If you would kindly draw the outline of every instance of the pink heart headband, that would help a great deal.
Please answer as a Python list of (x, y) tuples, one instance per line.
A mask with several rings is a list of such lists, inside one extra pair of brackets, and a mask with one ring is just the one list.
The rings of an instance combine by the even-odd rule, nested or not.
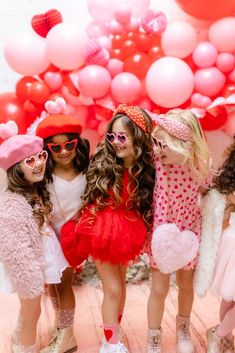
[(183, 141), (188, 142), (193, 142), (192, 133), (191, 129), (186, 125), (180, 122), (172, 120), (172, 119), (162, 114), (159, 115), (154, 117), (154, 119), (158, 125), (162, 127), (171, 135)]

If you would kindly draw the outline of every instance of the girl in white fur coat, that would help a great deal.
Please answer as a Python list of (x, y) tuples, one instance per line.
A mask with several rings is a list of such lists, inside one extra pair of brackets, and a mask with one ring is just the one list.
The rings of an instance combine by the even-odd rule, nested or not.
[(52, 205), (49, 199), (49, 194), (43, 181), (47, 153), (43, 148), (43, 140), (39, 137), (27, 135), (17, 135), (18, 127), (13, 121), (6, 124), (0, 124), (0, 137), (4, 140), (0, 147), (0, 168), (7, 172), (7, 190), (1, 193), (0, 200), (0, 259), (2, 267), (3, 277), (0, 286), (1, 291), (7, 293), (17, 292), (20, 303), (20, 313), (17, 326), (13, 335), (12, 348), (13, 353), (37, 353), (35, 344), (37, 324), (40, 314), (40, 299), (44, 289), (44, 283), (59, 283), (63, 271), (67, 265), (56, 236), (46, 222), (52, 211)]
[(195, 289), (199, 296), (204, 296), (208, 288), (212, 294), (221, 298), (220, 315), (220, 321), (218, 325), (207, 330), (208, 346), (207, 353), (221, 353), (223, 352), (230, 353), (234, 352), (234, 347), (232, 331), (235, 327), (235, 228), (235, 142), (227, 149), (227, 157), (223, 165), (214, 181), (214, 188), (210, 190), (204, 201), (203, 213), (202, 237), (199, 260), (195, 276)]

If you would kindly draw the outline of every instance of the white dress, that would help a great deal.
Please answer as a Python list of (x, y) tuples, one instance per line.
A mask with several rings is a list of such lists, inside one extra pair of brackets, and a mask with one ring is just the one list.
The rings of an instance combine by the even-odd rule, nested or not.
[(68, 181), (57, 176), (53, 174), (53, 183), (48, 184), (47, 188), (50, 194), (50, 199), (52, 203), (54, 208), (54, 212), (52, 216), (52, 220), (51, 225), (55, 231), (59, 239), (60, 236), (60, 231), (63, 224), (73, 217), (80, 208), (82, 204), (82, 200), (81, 197), (84, 193), (86, 188), (86, 175), (81, 173), (72, 180)]

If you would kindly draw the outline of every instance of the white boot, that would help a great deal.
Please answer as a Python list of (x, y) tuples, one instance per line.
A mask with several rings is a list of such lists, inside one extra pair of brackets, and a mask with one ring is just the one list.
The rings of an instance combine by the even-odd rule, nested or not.
[(36, 353), (36, 346), (35, 344), (29, 347), (26, 347), (22, 345), (18, 342), (13, 342), (12, 347), (12, 352), (15, 353)]
[(147, 349), (147, 353), (161, 353), (161, 348), (162, 334), (162, 330), (161, 328), (159, 329), (148, 329), (148, 334)]
[(77, 346), (73, 333), (73, 327), (70, 327), (66, 328), (57, 328), (57, 330), (56, 334), (54, 338), (49, 344), (49, 345), (41, 350), (40, 349), (40, 353), (71, 353), (76, 351), (77, 350)]
[(108, 342), (103, 340), (102, 344), (100, 348), (99, 353), (129, 353), (127, 349), (124, 344), (119, 341), (117, 344), (113, 344), (109, 343)]
[(207, 340), (208, 342), (207, 353), (224, 353), (225, 341), (225, 339), (221, 337), (217, 336), (215, 331), (216, 329), (216, 327), (211, 327), (211, 328), (207, 330)]
[(195, 351), (195, 347), (193, 342), (191, 338), (190, 329), (190, 319), (186, 317), (182, 317), (178, 315), (177, 314), (176, 321), (176, 326), (177, 346), (177, 353), (194, 353)]
[(234, 338), (226, 338), (225, 336), (224, 340), (224, 344), (225, 348), (224, 353), (233, 353), (235, 352), (234, 345)]

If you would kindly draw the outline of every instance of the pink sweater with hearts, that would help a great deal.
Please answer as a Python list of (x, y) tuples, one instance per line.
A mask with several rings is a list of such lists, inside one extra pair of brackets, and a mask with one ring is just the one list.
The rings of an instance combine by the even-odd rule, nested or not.
[(0, 260), (9, 276), (15, 291), (18, 293), (19, 297), (24, 299), (33, 298), (43, 293), (44, 288), (43, 265), (43, 257), (41, 237), (38, 225), (33, 215), (31, 207), (23, 196), (9, 191), (5, 191), (0, 196)]

